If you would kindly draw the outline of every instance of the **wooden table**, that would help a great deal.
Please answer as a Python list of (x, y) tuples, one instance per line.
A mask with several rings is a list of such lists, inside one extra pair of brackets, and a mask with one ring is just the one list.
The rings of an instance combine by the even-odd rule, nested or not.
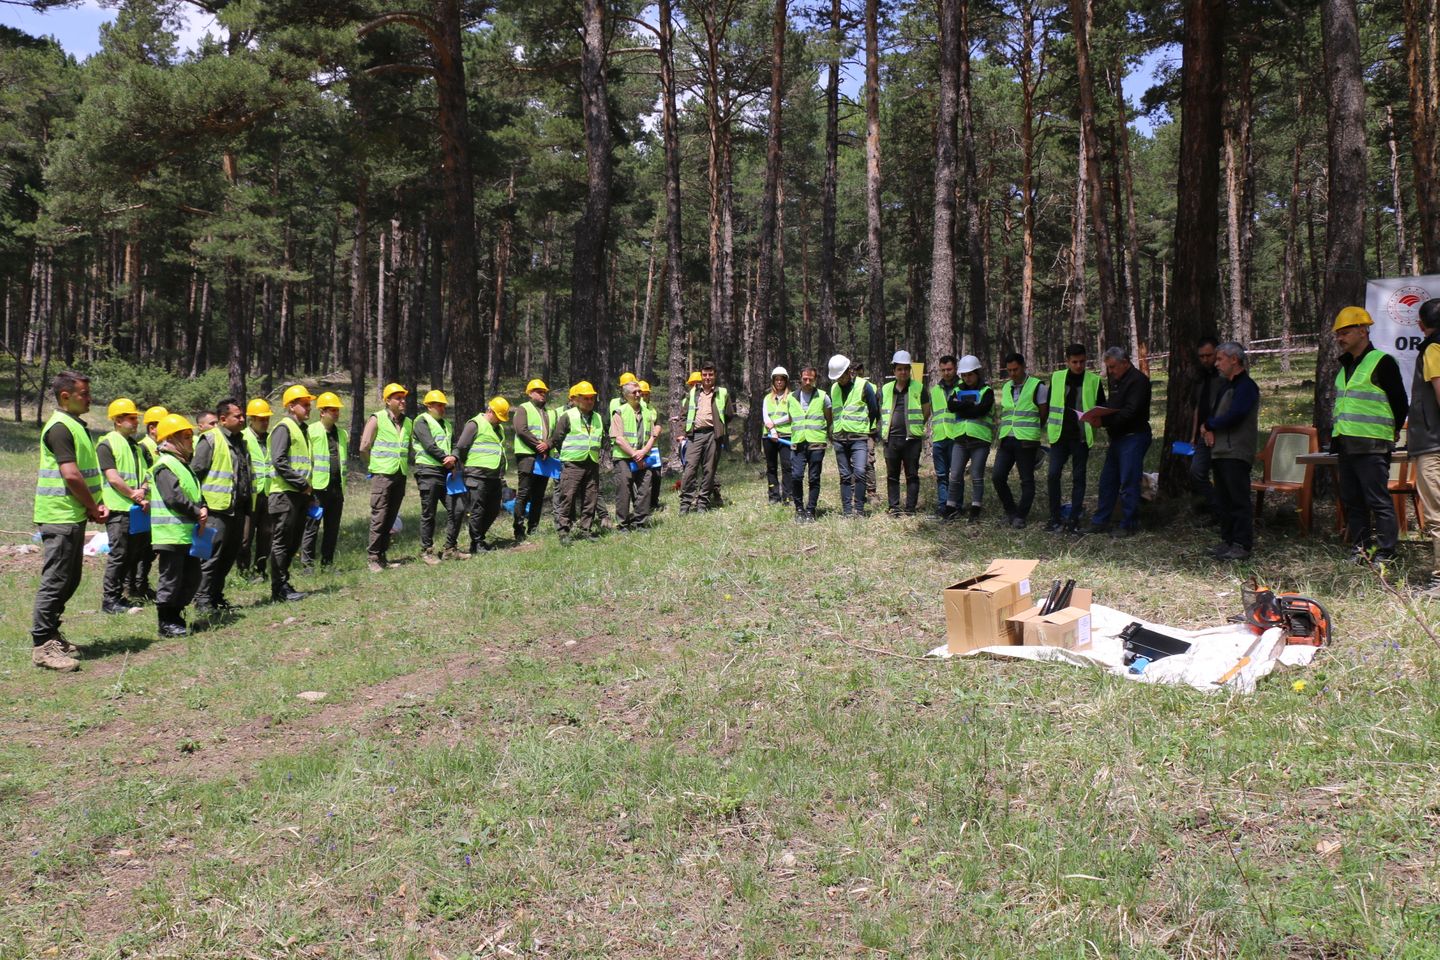
[[(1332, 471), (1335, 484), (1337, 529), (1343, 530), (1345, 526), (1345, 514), (1343, 505), (1338, 496), (1339, 483), (1338, 478), (1338, 469), (1339, 455), (1333, 452), (1321, 451), (1296, 455), (1295, 462), (1300, 465), (1327, 468)], [(1402, 448), (1391, 450), (1391, 463), (1404, 463), (1409, 461), (1408, 450)], [(1400, 535), (1404, 536), (1407, 525), (1404, 521), (1404, 509), (1397, 509), (1397, 519), (1400, 523)], [(1413, 492), (1413, 484), (1407, 488), (1399, 491), (1392, 490), (1388, 491), (1398, 499)], [(1403, 506), (1402, 500), (1397, 506)]]

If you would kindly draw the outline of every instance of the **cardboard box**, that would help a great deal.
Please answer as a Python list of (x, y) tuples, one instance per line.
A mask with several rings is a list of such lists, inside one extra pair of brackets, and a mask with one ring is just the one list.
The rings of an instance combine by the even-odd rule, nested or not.
[(987, 646), (1011, 644), (1006, 619), (1032, 604), (1030, 576), (1039, 561), (1020, 559), (998, 559), (993, 561), (984, 574), (958, 582), (944, 591), (947, 646), (950, 653), (959, 654)]
[(1090, 590), (1077, 587), (1074, 591), (1070, 605), (1042, 617), (1038, 607), (1032, 607), (1009, 618), (1007, 622), (1012, 643), (1033, 646), (1051, 646), (1074, 650), (1088, 649), (1091, 644), (1092, 629), (1090, 609), (1092, 594)]

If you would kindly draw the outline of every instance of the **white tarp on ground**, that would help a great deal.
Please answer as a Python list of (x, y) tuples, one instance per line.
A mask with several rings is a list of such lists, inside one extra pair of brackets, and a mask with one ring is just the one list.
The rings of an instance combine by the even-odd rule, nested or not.
[[(1123, 663), (1121, 631), (1139, 618), (1095, 603), (1092, 607), (1092, 643), (1088, 649), (1077, 651), (1045, 646), (992, 646), (968, 652), (963, 655), (1052, 662), (1099, 668), (1112, 674), (1147, 683), (1185, 684), (1206, 692), (1221, 690), (1216, 681), (1230, 671), (1257, 637), (1247, 625), (1233, 624), (1201, 630), (1183, 630), (1141, 620), (1142, 624), (1160, 632), (1193, 643), (1190, 652), (1154, 661), (1139, 675), (1131, 674)], [(1318, 648), (1304, 645), (1279, 645), (1280, 628), (1273, 628), (1265, 633), (1249, 662), (1222, 689), (1252, 694), (1259, 680), (1273, 671), (1277, 664), (1297, 666), (1310, 664)], [(952, 656), (944, 645), (930, 652), (930, 656), (945, 658)]]

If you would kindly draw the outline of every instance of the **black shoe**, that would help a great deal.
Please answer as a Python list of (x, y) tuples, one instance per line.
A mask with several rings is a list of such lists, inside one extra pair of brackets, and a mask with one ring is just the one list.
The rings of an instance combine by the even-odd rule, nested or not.
[(131, 613), (139, 610), (139, 606), (134, 606), (126, 602), (123, 601), (119, 602), (102, 602), (101, 613), (109, 615), (122, 615)]
[(1044, 529), (1048, 533), (1059, 533), (1065, 528), (1060, 521), (1056, 520), (1049, 521)]
[(306, 594), (296, 590), (290, 584), (284, 584), (279, 588), (272, 591), (271, 598), (272, 602), (297, 602), (305, 598)]
[(981, 514), (981, 507), (977, 505), (973, 505), (969, 507), (966, 519), (968, 523), (974, 524), (979, 522)]
[(159, 624), (159, 633), (161, 637), (168, 638), (175, 638), (188, 636), (189, 632), (188, 628), (183, 620), (164, 622)]
[(1017, 515), (1011, 519), (1011, 525), (1013, 529), (1022, 529), (1026, 527), (1027, 523), (1026, 518)]
[(516, 544), (519, 544), (525, 542), (527, 535), (526, 530), (522, 527), (517, 526), (513, 530), (513, 539)]
[(1064, 524), (1064, 534), (1077, 536), (1081, 535), (1081, 530), (1077, 522), (1072, 521)]
[(1117, 526), (1110, 531), (1110, 538), (1116, 540), (1129, 538), (1135, 536), (1137, 530), (1133, 528), (1122, 526)]

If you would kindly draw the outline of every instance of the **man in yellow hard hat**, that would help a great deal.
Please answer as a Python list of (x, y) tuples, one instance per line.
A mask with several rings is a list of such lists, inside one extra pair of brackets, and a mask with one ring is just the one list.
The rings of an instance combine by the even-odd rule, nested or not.
[[(154, 436), (159, 422), (170, 412), (163, 406), (153, 405), (145, 410), (141, 422), (142, 426), (137, 443), (143, 462), (144, 477), (148, 482), (159, 448)], [(147, 547), (140, 556), (138, 565), (134, 571), (128, 587), (128, 595), (132, 601), (152, 602), (156, 597), (155, 591), (150, 585), (154, 556), (153, 550)]]
[(548, 387), (544, 381), (537, 378), (529, 381), (526, 386), (527, 400), (510, 411), (514, 439), (513, 446), (518, 472), (517, 493), (514, 505), (513, 528), (515, 542), (521, 542), (538, 527), (542, 515), (548, 477), (535, 473), (535, 461), (552, 455), (551, 439), (557, 419), (556, 411), (547, 409)]
[(1354, 562), (1384, 564), (1396, 559), (1399, 531), (1393, 500), (1388, 489), (1391, 455), (1408, 412), (1409, 401), (1396, 358), (1374, 347), (1370, 340), (1371, 316), (1363, 307), (1349, 306), (1339, 311), (1331, 330), (1341, 351), (1335, 382), (1336, 393), (1331, 448), (1338, 456), (1339, 497), (1345, 513), (1346, 533)]
[(103, 501), (101, 473), (95, 448), (82, 417), (90, 407), (90, 378), (73, 370), (57, 374), (51, 385), (57, 408), (42, 429), (33, 514), (43, 546), (43, 563), (32, 618), (32, 663), (41, 668), (62, 671), (78, 670), (77, 650), (59, 631), (66, 604), (81, 583), (86, 522), (106, 524), (109, 512)]
[(620, 377), (618, 383), (619, 394), (609, 400), (607, 422), (617, 413), (625, 402), (624, 398), (624, 388), (629, 384), (638, 384), (639, 380), (633, 372), (626, 371)]
[(303, 599), (305, 594), (295, 589), (290, 581), (290, 567), (300, 545), (309, 508), (313, 499), (313, 489), (311, 485), (312, 459), (307, 424), (314, 396), (304, 385), (296, 384), (286, 390), (281, 398), (288, 415), (271, 430), (269, 441), (272, 475), (269, 497), (269, 508), (273, 526), (270, 575), (272, 602), (293, 602)]
[(720, 451), (726, 436), (728, 397), (727, 389), (716, 385), (717, 370), (713, 362), (705, 360), (700, 369), (701, 383), (688, 391), (682, 411), (686, 443), (686, 464), (682, 476), (681, 513), (719, 508), (721, 504), (717, 474)]
[(505, 470), (503, 424), (510, 419), (510, 404), (504, 397), (497, 396), (490, 400), (486, 408), (464, 424), (453, 451), (463, 466), (463, 475), (467, 490), (465, 499), (469, 520), (469, 554), (464, 554), (453, 548), (446, 548), (446, 559), (468, 558), (482, 550), (494, 549), (485, 539), (500, 510)]
[(342, 404), (338, 394), (329, 391), (321, 393), (315, 402), (320, 417), (308, 427), (312, 458), (312, 485), (316, 503), (321, 511), (321, 516), (307, 519), (301, 547), (301, 563), (308, 569), (314, 564), (318, 540), (321, 568), (328, 568), (333, 564), (344, 506), (348, 451), (348, 432), (338, 425)]
[(403, 413), (409, 391), (397, 383), (389, 383), (382, 390), (383, 407), (368, 418), (359, 445), (360, 455), (368, 459), (368, 471), (371, 476), (370, 507), (371, 515), (368, 547), (369, 571), (378, 573), (390, 565), (388, 554), (392, 531), (404, 496), (413, 432), (413, 422)]
[(600, 453), (605, 434), (604, 422), (596, 410), (597, 393), (589, 381), (580, 381), (570, 388), (569, 395), (573, 405), (558, 418), (554, 434), (554, 447), (559, 451), (561, 474), (555, 498), (554, 517), (561, 544), (568, 546), (572, 540), (572, 531), (578, 517), (584, 532), (593, 537), (599, 534), (598, 508), (600, 488)]
[(438, 504), (444, 501), (447, 512), (446, 551), (457, 551), (462, 505), (446, 492), (447, 476), (456, 471), (459, 462), (452, 451), (453, 443), (452, 429), (445, 416), (449, 400), (442, 391), (432, 389), (422, 398), (426, 411), (415, 418), (413, 426), (414, 474), (421, 501), (420, 522), (421, 560), (433, 566), (441, 561), (433, 546)]
[(150, 551), (149, 531), (131, 533), (131, 525), (148, 527), (147, 474), (138, 443), (135, 438), (139, 425), (139, 411), (129, 398), (119, 398), (108, 405), (107, 414), (114, 427), (96, 444), (96, 453), (104, 483), (102, 498), (109, 511), (106, 526), (109, 547), (102, 586), (102, 614), (122, 614), (138, 611), (138, 607), (125, 599), (124, 590), (136, 576), (140, 557)]
[(611, 416), (610, 435), (613, 446), (612, 456), (616, 494), (616, 520), (621, 531), (640, 529), (648, 525), (651, 505), (650, 487), (651, 475), (647, 460), (662, 431), (652, 414), (642, 404), (638, 382), (631, 382), (622, 387), (624, 404)]
[(161, 637), (183, 637), (189, 633), (182, 610), (196, 597), (201, 577), (201, 559), (190, 554), (195, 534), (205, 529), (209, 514), (199, 484), (188, 465), (193, 453), (194, 426), (181, 414), (169, 414), (157, 425), (158, 454), (153, 475), (155, 490), (151, 505), (153, 546), (159, 559), (159, 575), (156, 604), (158, 629)]
[(145, 450), (149, 463), (153, 462), (158, 453), (158, 443), (156, 439), (156, 432), (159, 422), (170, 413), (164, 406), (154, 405), (146, 410), (143, 417), (143, 423), (145, 430), (144, 436), (139, 439), (138, 443)]
[(246, 518), (237, 565), (248, 580), (264, 579), (267, 561), (271, 551), (272, 537), (272, 519), (268, 509), (268, 499), (273, 473), (268, 451), (270, 424), (273, 412), (267, 401), (262, 398), (255, 398), (248, 402), (246, 409), (247, 425), (242, 434), (250, 461), (253, 481), (251, 510)]
[(254, 481), (252, 464), (244, 433), (245, 415), (238, 398), (228, 397), (218, 402), (214, 414), (215, 426), (199, 435), (194, 444), (195, 452), (188, 466), (199, 483), (208, 514), (207, 527), (213, 528), (215, 537), (211, 557), (202, 560), (200, 582), (195, 601), (196, 611), (204, 615), (228, 613), (233, 608), (224, 595), (226, 580), (238, 558), (245, 525), (254, 505)]
[[(650, 514), (652, 518), (661, 508), (660, 496), (663, 472), (663, 459), (662, 466), (650, 466)], [(649, 414), (656, 424), (663, 423), (656, 408), (651, 401), (652, 392), (650, 384), (642, 379), (639, 383), (642, 406)]]

